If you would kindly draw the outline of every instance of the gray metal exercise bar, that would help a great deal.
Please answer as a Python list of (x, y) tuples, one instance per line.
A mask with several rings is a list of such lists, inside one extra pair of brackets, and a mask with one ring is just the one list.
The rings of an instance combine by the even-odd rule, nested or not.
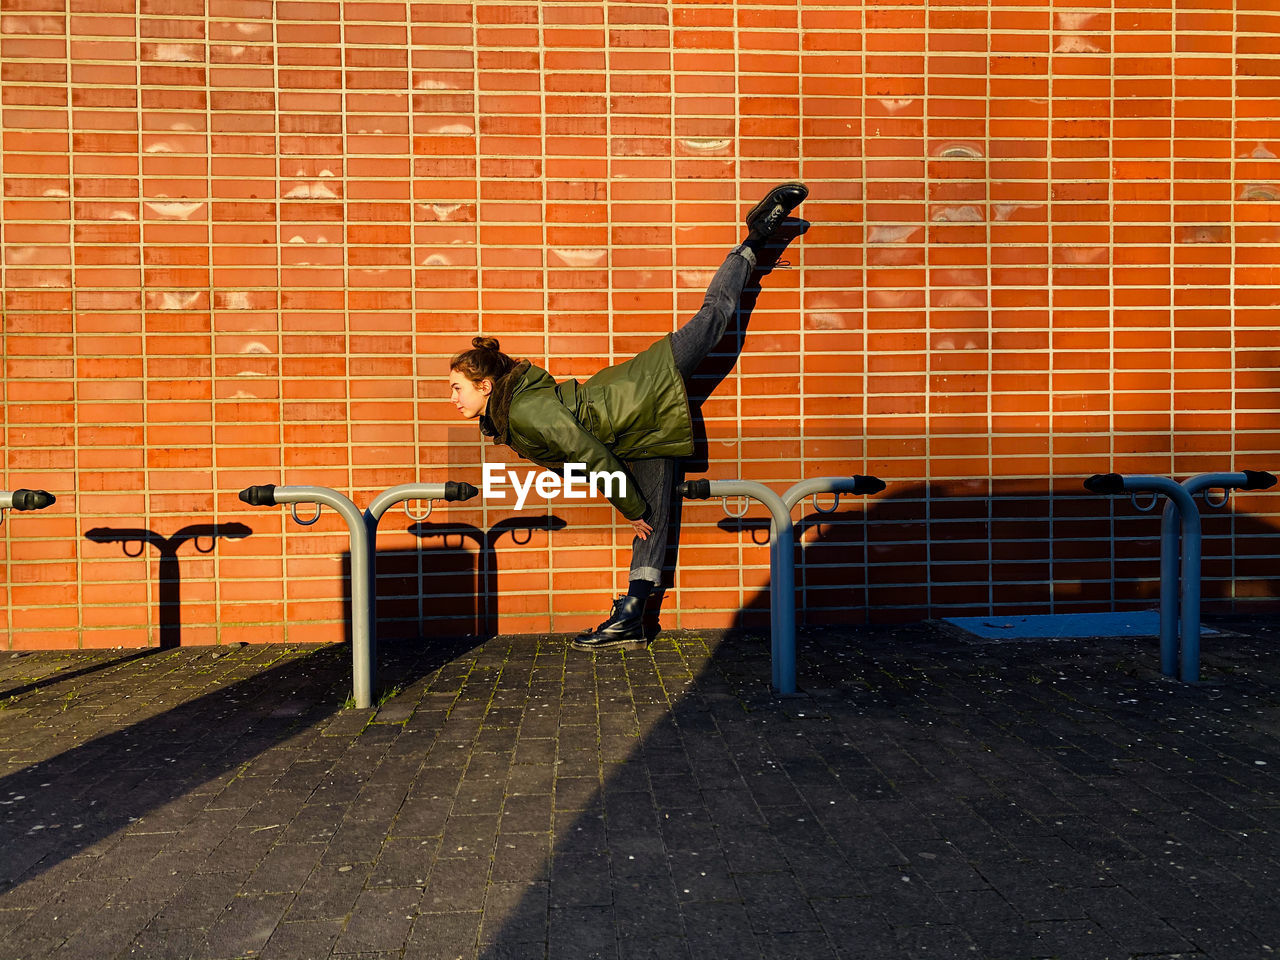
[(738, 480), (718, 481), (703, 479), (682, 482), (677, 489), (687, 499), (708, 499), (718, 496), (723, 500), (725, 512), (730, 516), (743, 516), (729, 511), (727, 501), (729, 496), (742, 496), (757, 500), (770, 509), (770, 571), (772, 686), (781, 694), (794, 694), (796, 690), (796, 661), (794, 563), (794, 529), (790, 512), (792, 507), (807, 496), (825, 493), (836, 494), (835, 504), (821, 512), (834, 511), (841, 493), (861, 495), (879, 492), (885, 488), (884, 482), (875, 477), (854, 475), (849, 477), (818, 478), (797, 482), (781, 496), (759, 482)]
[[(371, 605), (376, 602), (376, 536), (379, 522), (388, 509), (398, 503), (406, 503), (405, 511), (410, 520), (421, 522), (427, 519), (432, 509), (432, 501), (441, 499), (452, 502), (470, 500), (479, 494), (479, 489), (466, 482), (448, 481), (444, 483), (408, 483), (393, 487), (376, 496), (364, 512), (363, 517), (371, 550), (368, 568), (368, 597)], [(369, 619), (370, 641), (371, 649), (376, 652), (377, 642), (377, 627), (376, 614), (371, 610)], [(426, 510), (419, 513), (410, 512), (407, 504), (411, 501), (426, 501)]]
[[(370, 542), (363, 515), (350, 499), (329, 488), (314, 486), (277, 486), (269, 484), (249, 487), (239, 493), (239, 499), (250, 505), (263, 506), (290, 504), (294, 520), (305, 527), (319, 520), (322, 505), (330, 506), (342, 516), (348, 528), (350, 541), (350, 554), (353, 680), (353, 695), (357, 708), (371, 707), (374, 676), (374, 658), (372, 646), (372, 597), (370, 593)], [(297, 504), (316, 504), (316, 515), (305, 520), (297, 515)]]
[[(1199, 680), (1202, 535), (1200, 517), (1192, 496), (1208, 489), (1266, 489), (1276, 484), (1276, 478), (1267, 472), (1243, 471), (1236, 473), (1211, 473), (1194, 476), (1179, 484), (1169, 478), (1146, 475), (1101, 474), (1090, 477), (1083, 483), (1090, 492), (1106, 494), (1150, 492), (1167, 498), (1161, 521), (1160, 594), (1160, 657), (1162, 674), (1193, 684)], [(1154, 497), (1150, 506), (1140, 507), (1134, 497), (1135, 507), (1144, 511), (1153, 509), (1157, 501)], [(1180, 589), (1174, 589), (1181, 574)], [(1179, 540), (1181, 544), (1181, 560), (1179, 564)]]
[(56, 497), (46, 491), (21, 488), (13, 491), (6, 491), (0, 490), (0, 523), (3, 522), (4, 511), (11, 509), (22, 511), (33, 511), (43, 509), (56, 502)]

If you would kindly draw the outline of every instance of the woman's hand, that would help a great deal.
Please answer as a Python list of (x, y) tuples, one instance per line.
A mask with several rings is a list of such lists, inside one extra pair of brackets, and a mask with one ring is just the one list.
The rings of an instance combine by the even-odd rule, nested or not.
[(647, 539), (647, 536), (653, 532), (652, 528), (644, 519), (638, 519), (631, 522), (635, 534), (639, 539), (643, 540)]

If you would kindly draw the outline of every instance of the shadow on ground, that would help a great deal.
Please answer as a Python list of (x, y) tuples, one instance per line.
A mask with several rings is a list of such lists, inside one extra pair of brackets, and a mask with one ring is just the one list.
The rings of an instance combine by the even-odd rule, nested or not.
[[(11, 770), (0, 781), (6, 887), (0, 895), (0, 957), (278, 957), (763, 957), (1265, 957), (1280, 938), (1271, 879), (1280, 867), (1280, 647), (1270, 622), (1240, 622), (1205, 650), (1206, 684), (1190, 688), (1158, 678), (1154, 641), (974, 643), (930, 624), (856, 629), (813, 628), (801, 634), (800, 698), (778, 700), (770, 693), (767, 643), (745, 637), (668, 636), (644, 650), (579, 654), (549, 636), (384, 645), (381, 672), (399, 689), (375, 712), (340, 709), (349, 679), (348, 649), (178, 650), (85, 675), (83, 685), (57, 685), (16, 698), (1, 712), (0, 738)], [(23, 659), (0, 662), (0, 682), (12, 687)]]
[[(1266, 957), (1280, 938), (1268, 877), (1280, 864), (1280, 789), (1274, 738), (1280, 718), (1274, 639), (1224, 638), (1207, 661), (1208, 685), (1191, 689), (1159, 679), (1151, 642), (977, 644), (923, 627), (813, 632), (802, 638), (801, 698), (777, 701), (766, 690), (768, 662), (763, 642), (660, 641), (648, 653), (620, 653), (567, 664), (552, 791), (504, 805), (482, 912), (460, 914), (467, 904), (427, 886), (419, 922), (447, 931), (463, 925), (462, 956), (477, 935), (481, 957), (800, 957)], [(543, 844), (549, 824), (551, 853), (544, 858), (519, 855)]]
[[(27, 905), (52, 901), (60, 918), (75, 917), (74, 899), (79, 893), (114, 891), (113, 902), (171, 898), (203, 860), (210, 873), (222, 873), (265, 852), (282, 834), (285, 823), (267, 824), (292, 803), (361, 802), (372, 771), (350, 739), (367, 725), (370, 711), (343, 710), (350, 687), (350, 647), (344, 644), (318, 648), (266, 647), (193, 648), (116, 657), (106, 653), (82, 655), (91, 665), (27, 684), (4, 684), (9, 696), (0, 709), (1, 740), (9, 771), (0, 778), (0, 939), (0, 955), (39, 955), (57, 929), (43, 920), (13, 940), (5, 938), (5, 924)], [(431, 679), (447, 683), (451, 662), (474, 645), (467, 641), (438, 641), (429, 646), (388, 645), (381, 658), (381, 679), (388, 689), (412, 696)], [(339, 816), (310, 818), (293, 833), (326, 834), (340, 844)], [(9, 676), (30, 658), (67, 658), (68, 654), (25, 654), (5, 671)], [(271, 810), (259, 817), (245, 815), (258, 807)], [(82, 956), (101, 955), (81, 943)]]

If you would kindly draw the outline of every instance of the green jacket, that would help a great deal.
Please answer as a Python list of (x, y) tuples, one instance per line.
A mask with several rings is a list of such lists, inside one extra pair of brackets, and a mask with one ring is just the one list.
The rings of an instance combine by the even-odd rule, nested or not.
[(668, 335), (630, 360), (605, 368), (583, 383), (570, 379), (557, 384), (546, 371), (522, 360), (495, 384), (480, 424), (483, 433), (512, 448), (518, 455), (551, 469), (559, 469), (567, 462), (584, 462), (588, 473), (621, 471), (626, 478), (626, 496), (611, 496), (610, 501), (629, 521), (644, 517), (649, 507), (621, 461), (689, 456), (693, 451), (693, 434), (688, 399), (683, 379), (675, 364)]

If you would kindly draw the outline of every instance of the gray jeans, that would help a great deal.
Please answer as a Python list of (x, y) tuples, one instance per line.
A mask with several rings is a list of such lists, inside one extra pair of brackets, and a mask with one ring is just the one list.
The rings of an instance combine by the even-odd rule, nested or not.
[[(671, 335), (671, 343), (677, 367), (687, 383), (702, 362), (725, 334), (730, 320), (735, 316), (743, 290), (755, 266), (755, 254), (750, 248), (742, 246), (732, 250), (714, 276), (707, 290), (702, 307), (692, 318)], [(627, 461), (627, 466), (650, 508), (645, 518), (654, 530), (647, 539), (633, 538), (629, 580), (645, 580), (660, 585), (662, 566), (668, 543), (671, 505), (675, 483), (675, 460), (668, 458)]]

